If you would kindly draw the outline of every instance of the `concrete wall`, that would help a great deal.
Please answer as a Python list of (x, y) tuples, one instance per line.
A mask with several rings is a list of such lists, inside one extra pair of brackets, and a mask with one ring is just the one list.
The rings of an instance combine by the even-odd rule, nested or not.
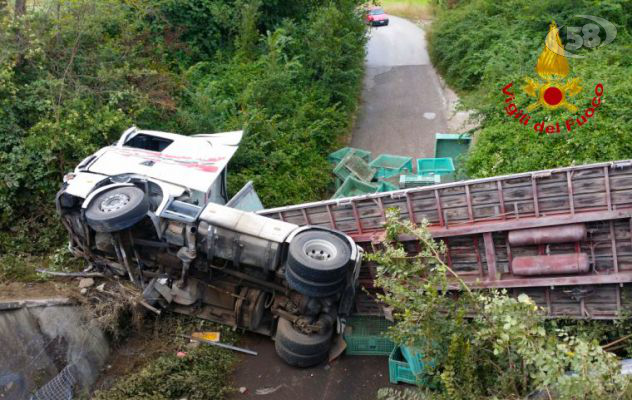
[(76, 382), (78, 390), (84, 390), (94, 383), (109, 354), (108, 343), (101, 330), (82, 317), (82, 308), (69, 305), (59, 305), (45, 306), (46, 302), (32, 303), (22, 302), (22, 304), (0, 303), (0, 400), (27, 399), (28, 395), (48, 382), (67, 366), (72, 365), (69, 370)]

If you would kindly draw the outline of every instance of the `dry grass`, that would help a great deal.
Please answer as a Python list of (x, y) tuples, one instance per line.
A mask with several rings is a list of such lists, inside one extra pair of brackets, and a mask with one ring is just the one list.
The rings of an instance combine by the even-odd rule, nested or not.
[(416, 21), (428, 20), (432, 18), (432, 8), (427, 0), (382, 0), (381, 3), (387, 13), (393, 15)]
[[(142, 296), (139, 290), (129, 282), (109, 279), (105, 280), (98, 280), (93, 286), (88, 289), (86, 294), (82, 295), (76, 294), (70, 297), (83, 306), (87, 313), (87, 317), (97, 325), (100, 329), (109, 334), (112, 338), (117, 339), (122, 335), (129, 333), (124, 331), (130, 328), (138, 328), (142, 323), (144, 315), (146, 311), (138, 302)], [(100, 290), (95, 288), (102, 283), (106, 285)], [(122, 319), (127, 319), (125, 326), (121, 326)]]

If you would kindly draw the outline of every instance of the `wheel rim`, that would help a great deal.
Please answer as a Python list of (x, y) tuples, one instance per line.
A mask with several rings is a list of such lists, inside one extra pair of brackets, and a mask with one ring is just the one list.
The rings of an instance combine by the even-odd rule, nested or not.
[(306, 242), (303, 247), (303, 252), (309, 257), (317, 261), (326, 261), (336, 256), (338, 251), (335, 246), (327, 241), (320, 239), (313, 239)]
[(130, 201), (130, 197), (123, 193), (115, 193), (104, 198), (101, 202), (99, 207), (102, 212), (108, 213), (116, 211), (122, 208), (127, 205)]

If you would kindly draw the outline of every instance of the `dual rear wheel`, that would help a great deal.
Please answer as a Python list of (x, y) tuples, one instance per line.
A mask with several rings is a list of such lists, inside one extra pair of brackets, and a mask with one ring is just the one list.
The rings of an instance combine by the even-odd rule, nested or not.
[(320, 332), (308, 334), (303, 333), (296, 329), (291, 322), (283, 318), (279, 318), (275, 340), (275, 349), (280, 358), (290, 365), (303, 368), (317, 365), (327, 360), (329, 353), (333, 331), (333, 326), (328, 326)]
[[(351, 258), (351, 247), (342, 237), (330, 231), (317, 229), (308, 229), (296, 235), (289, 244), (287, 261), (285, 267), (285, 276), (290, 288), (308, 297), (317, 299), (339, 295), (347, 285), (347, 279)], [(298, 367), (309, 367), (317, 365), (327, 360), (332, 343), (333, 329), (332, 324), (323, 324), (323, 328), (317, 333), (306, 334), (300, 331), (287, 319), (279, 318), (275, 339), (275, 349), (280, 358), (290, 365)]]
[(290, 242), (285, 272), (285, 276), (290, 287), (305, 296), (319, 298), (332, 296), (342, 291), (346, 285), (347, 272), (351, 256), (351, 250), (349, 244), (344, 239), (332, 232), (314, 229), (301, 232)]

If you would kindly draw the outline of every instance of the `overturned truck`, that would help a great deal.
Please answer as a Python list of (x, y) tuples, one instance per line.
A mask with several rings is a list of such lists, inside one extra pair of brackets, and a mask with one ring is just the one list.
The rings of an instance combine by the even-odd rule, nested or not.
[(241, 140), (242, 131), (190, 137), (167, 133), (129, 128), (116, 144), (102, 149), (82, 161), (73, 172), (65, 177), (63, 186), (56, 199), (57, 208), (70, 239), (70, 250), (96, 267), (128, 278), (143, 290), (143, 295), (152, 307), (169, 307), (173, 310), (274, 337), (277, 354), (290, 365), (305, 367), (320, 363), (328, 357), (333, 336), (344, 329), (344, 321), (352, 308), (363, 251), (345, 233), (325, 227), (299, 226), (223, 205), (228, 201), (226, 193), (226, 166)]
[[(401, 218), (415, 222), (427, 219), (432, 236), (446, 244), (445, 262), (473, 288), (504, 288), (513, 294), (526, 293), (552, 317), (611, 319), (629, 315), (632, 304), (632, 161), (624, 160), (464, 181), (362, 196), (263, 210), (260, 215), (300, 225), (320, 226), (345, 232), (358, 244), (368, 249), (372, 242), (379, 243), (384, 237), (385, 211), (389, 208), (399, 208)], [(410, 254), (418, 252), (418, 243), (406, 237), (401, 237)]]
[[(313, 366), (327, 358), (334, 336), (343, 331), (346, 317), (352, 310), (364, 251), (383, 240), (386, 209), (399, 208), (401, 217), (416, 223), (427, 219), (432, 236), (446, 243), (445, 262), (473, 288), (504, 288), (514, 294), (527, 293), (553, 317), (612, 319), (626, 315), (632, 303), (632, 161), (609, 162), (450, 183), (250, 212), (259, 208), (241, 200), (259, 200), (250, 185), (229, 201), (226, 190), (226, 167), (241, 139), (242, 131), (188, 137), (180, 135), (129, 128), (116, 143), (86, 158), (66, 177), (56, 200), (59, 216), (69, 233), (71, 251), (96, 267), (128, 278), (142, 289), (145, 298), (153, 307), (163, 307), (274, 337), (278, 356), (293, 366)], [(418, 243), (411, 238), (400, 237), (411, 254), (418, 252)], [(371, 287), (371, 277), (364, 274), (370, 267), (363, 265), (364, 284)]]

